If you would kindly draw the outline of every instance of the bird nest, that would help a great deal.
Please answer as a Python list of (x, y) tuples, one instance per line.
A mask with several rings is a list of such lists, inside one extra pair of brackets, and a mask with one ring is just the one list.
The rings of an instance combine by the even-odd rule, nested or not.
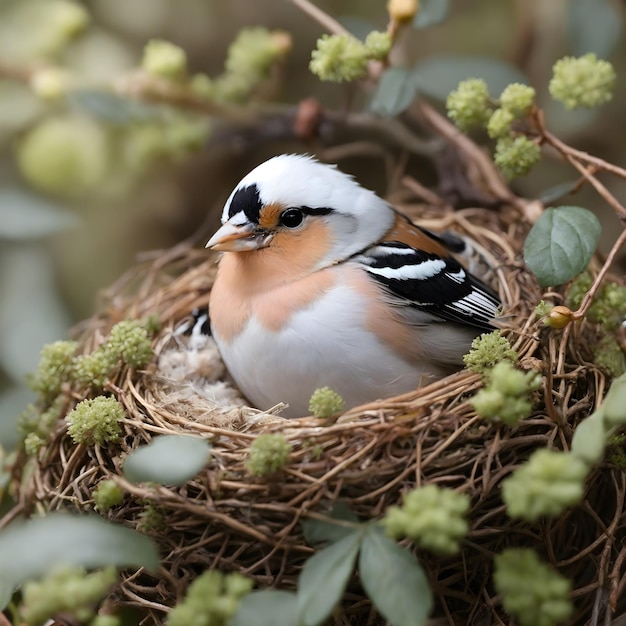
[[(510, 623), (492, 583), (493, 556), (508, 547), (531, 547), (572, 581), (576, 613), (571, 623), (582, 624), (607, 610), (626, 612), (623, 596), (626, 549), (618, 544), (626, 527), (623, 512), (625, 481), (624, 472), (604, 463), (588, 479), (584, 501), (556, 519), (531, 524), (508, 518), (501, 497), (500, 483), (538, 448), (568, 449), (574, 426), (590, 413), (609, 382), (592, 360), (593, 328), (585, 323), (572, 331), (565, 345), (562, 331), (542, 330), (533, 311), (543, 295), (521, 260), (521, 244), (529, 227), (516, 208), (451, 210), (431, 209), (413, 201), (401, 208), (428, 227), (453, 230), (474, 237), (495, 269), (492, 278), (505, 305), (508, 338), (519, 354), (521, 367), (538, 369), (543, 377), (543, 388), (535, 393), (535, 413), (513, 428), (477, 416), (468, 400), (481, 386), (480, 375), (464, 370), (408, 394), (355, 408), (330, 421), (308, 417), (288, 420), (280, 417), (280, 407), (264, 413), (243, 405), (208, 340), (203, 347), (190, 345), (187, 337), (176, 332), (194, 309), (206, 308), (216, 269), (216, 256), (184, 244), (131, 272), (110, 290), (101, 312), (79, 328), (80, 352), (88, 354), (105, 340), (113, 324), (123, 319), (157, 315), (163, 325), (154, 340), (155, 359), (141, 372), (122, 366), (107, 387), (125, 407), (124, 436), (118, 444), (96, 446), (75, 445), (61, 421), (21, 488), (21, 508), (92, 510), (94, 489), (104, 478), (114, 478), (126, 493), (124, 502), (103, 514), (112, 521), (141, 529), (157, 541), (163, 558), (159, 572), (130, 573), (113, 593), (113, 602), (138, 608), (145, 624), (162, 624), (167, 611), (183, 596), (191, 580), (208, 568), (244, 573), (260, 587), (294, 588), (303, 563), (313, 552), (303, 538), (301, 521), (324, 514), (338, 499), (346, 502), (362, 520), (377, 518), (413, 487), (432, 483), (457, 490), (470, 496), (469, 532), (458, 555), (444, 558), (418, 553), (434, 591), (436, 624)], [(125, 479), (120, 468), (127, 453), (159, 434), (196, 434), (212, 442), (212, 456), (205, 469), (181, 487), (134, 484)], [(260, 433), (280, 433), (293, 445), (286, 467), (272, 475), (255, 479), (245, 468), (251, 444)], [(335, 623), (372, 624), (379, 620), (355, 577), (350, 584)], [(144, 523), (147, 503), (163, 517), (164, 526), (151, 528)], [(81, 399), (67, 390), (66, 413)]]

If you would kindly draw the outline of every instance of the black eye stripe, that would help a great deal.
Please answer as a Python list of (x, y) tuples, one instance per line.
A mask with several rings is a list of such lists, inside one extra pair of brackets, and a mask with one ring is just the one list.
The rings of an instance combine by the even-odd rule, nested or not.
[(298, 207), (304, 214), (309, 215), (327, 215), (333, 212), (334, 209), (326, 207), (321, 207), (313, 208), (305, 206)]
[(251, 185), (240, 189), (234, 194), (229, 207), (228, 217), (231, 218), (242, 210), (250, 222), (258, 223), (259, 219), (259, 215), (263, 205), (262, 204), (259, 195), (259, 191), (256, 184)]

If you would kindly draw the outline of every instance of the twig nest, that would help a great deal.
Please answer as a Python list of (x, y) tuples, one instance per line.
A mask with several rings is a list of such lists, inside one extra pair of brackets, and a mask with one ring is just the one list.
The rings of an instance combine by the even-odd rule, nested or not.
[[(261, 587), (294, 588), (303, 562), (312, 552), (303, 539), (300, 520), (327, 511), (337, 500), (345, 500), (362, 520), (380, 517), (388, 507), (401, 504), (403, 494), (420, 484), (454, 488), (470, 504), (466, 518), (469, 530), (459, 553), (437, 558), (418, 552), (434, 590), (436, 615), (447, 616), (447, 623), (478, 623), (507, 618), (493, 585), (493, 557), (508, 548), (532, 547), (573, 583), (576, 612), (572, 623), (582, 623), (601, 602), (623, 603), (624, 571), (624, 472), (606, 464), (593, 471), (583, 502), (555, 519), (527, 523), (508, 518), (501, 497), (501, 482), (538, 448), (568, 449), (574, 426), (587, 415), (607, 386), (605, 374), (592, 364), (587, 325), (576, 327), (562, 346), (563, 331), (544, 327), (534, 314), (542, 293), (521, 262), (520, 248), (526, 229), (515, 209), (492, 211), (477, 209), (423, 215), (422, 224), (437, 229), (453, 229), (476, 240), (496, 269), (492, 277), (504, 303), (507, 327), (504, 331), (519, 356), (521, 369), (540, 369), (542, 388), (534, 392), (532, 416), (512, 426), (477, 416), (469, 400), (481, 386), (481, 377), (467, 369), (401, 397), (384, 399), (328, 419), (283, 419), (277, 411), (262, 412), (247, 406), (228, 377), (212, 339), (201, 331), (204, 321), (192, 311), (205, 311), (216, 267), (216, 256), (181, 246), (126, 276), (108, 293), (108, 309), (84, 323), (78, 340), (80, 353), (90, 355), (105, 346), (113, 325), (123, 319), (159, 318), (162, 327), (153, 337), (154, 356), (148, 364), (135, 368), (122, 359), (102, 388), (122, 406), (126, 417), (116, 422), (121, 434), (114, 442), (103, 440), (92, 445), (75, 445), (63, 419), (83, 399), (95, 396), (94, 389), (64, 391), (58, 426), (37, 453), (31, 477), (22, 484), (21, 503), (26, 508), (93, 510), (94, 491), (114, 492), (102, 514), (112, 521), (143, 530), (158, 542), (163, 559), (160, 572), (128, 575), (115, 593), (115, 601), (139, 608), (147, 623), (159, 624), (199, 572), (208, 569), (243, 573)], [(122, 473), (123, 460), (131, 451), (159, 434), (195, 434), (212, 442), (212, 458), (201, 472), (180, 487), (130, 483)], [(372, 610), (358, 582), (354, 580), (341, 608), (344, 622), (365, 623)]]

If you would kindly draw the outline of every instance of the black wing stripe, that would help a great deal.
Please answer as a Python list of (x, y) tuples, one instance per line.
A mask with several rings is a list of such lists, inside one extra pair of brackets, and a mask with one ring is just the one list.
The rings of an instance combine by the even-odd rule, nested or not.
[(406, 305), (445, 319), (487, 329), (491, 328), (490, 322), (496, 315), (500, 305), (498, 297), (485, 285), (471, 275), (453, 258), (442, 258), (437, 255), (414, 249), (406, 244), (398, 242), (385, 242), (369, 249), (355, 259), (375, 279), (383, 285), (390, 294), (406, 301)]

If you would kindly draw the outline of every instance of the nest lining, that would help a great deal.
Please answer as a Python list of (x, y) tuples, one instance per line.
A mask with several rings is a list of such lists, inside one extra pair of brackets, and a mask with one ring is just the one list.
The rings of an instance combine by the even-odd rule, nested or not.
[[(158, 362), (140, 373), (121, 369), (111, 388), (126, 410), (125, 435), (120, 445), (90, 448), (74, 445), (61, 424), (39, 456), (32, 478), (22, 486), (20, 507), (92, 509), (92, 490), (102, 479), (114, 477), (127, 493), (124, 503), (106, 514), (110, 520), (132, 526), (140, 525), (146, 501), (153, 503), (165, 519), (165, 527), (146, 531), (157, 540), (164, 558), (158, 574), (129, 574), (115, 592), (114, 602), (139, 608), (145, 624), (162, 624), (167, 610), (180, 600), (193, 577), (207, 568), (242, 572), (262, 587), (294, 588), (303, 562), (314, 551), (303, 541), (300, 520), (326, 511), (341, 498), (363, 519), (377, 518), (407, 490), (430, 482), (456, 489), (471, 496), (470, 531), (459, 556), (443, 558), (417, 554), (431, 582), (437, 603), (436, 614), (446, 624), (509, 623), (491, 582), (493, 556), (509, 546), (531, 547), (574, 582), (577, 625), (611, 608), (614, 613), (626, 612), (621, 592), (626, 584), (626, 547), (621, 545), (626, 527), (623, 510), (626, 481), (623, 471), (606, 466), (598, 467), (589, 479), (584, 502), (557, 518), (532, 525), (507, 518), (500, 496), (499, 483), (541, 446), (567, 449), (575, 424), (591, 412), (607, 386), (605, 375), (591, 360), (592, 329), (584, 324), (573, 331), (565, 345), (560, 332), (539, 333), (533, 311), (542, 294), (521, 262), (520, 248), (526, 229), (515, 210), (467, 209), (438, 215), (413, 205), (404, 207), (409, 216), (421, 212), (420, 223), (435, 229), (451, 228), (475, 239), (497, 268), (493, 277), (506, 307), (510, 339), (520, 356), (522, 366), (541, 368), (545, 386), (536, 394), (535, 413), (513, 429), (477, 417), (467, 399), (481, 386), (479, 376), (464, 370), (413, 392), (349, 410), (332, 424), (312, 418), (285, 420), (272, 411), (262, 412), (246, 406), (224, 377), (223, 367), (210, 344), (181, 347), (175, 330), (194, 308), (206, 308), (216, 268), (215, 257), (183, 245), (128, 274), (108, 291), (104, 313), (87, 321), (81, 329), (81, 350), (87, 354), (103, 341), (114, 322), (156, 313), (165, 325), (154, 346)], [(155, 435), (185, 432), (211, 439), (214, 454), (206, 469), (181, 488), (151, 487), (127, 483), (120, 469), (126, 454)], [(257, 433), (280, 432), (294, 445), (287, 467), (278, 475), (253, 480), (244, 469), (249, 447)], [(350, 585), (336, 623), (376, 623), (375, 614), (355, 578)], [(80, 398), (68, 397), (68, 412)]]

